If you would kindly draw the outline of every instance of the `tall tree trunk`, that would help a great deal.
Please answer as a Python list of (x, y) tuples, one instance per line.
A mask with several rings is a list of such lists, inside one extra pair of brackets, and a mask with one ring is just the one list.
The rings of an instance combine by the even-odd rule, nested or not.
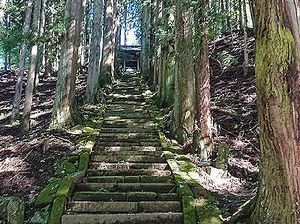
[(193, 142), (195, 150), (199, 153), (201, 161), (208, 161), (212, 154), (212, 120), (210, 104), (211, 104), (210, 83), (210, 77), (209, 54), (209, 49), (207, 37), (208, 32), (207, 28), (201, 28), (200, 25), (205, 22), (206, 15), (206, 11), (208, 6), (208, 0), (205, 0), (198, 4), (198, 7), (194, 9), (195, 23), (195, 32), (196, 34), (194, 38), (195, 62), (195, 70), (196, 82), (195, 86), (196, 96), (196, 117), (195, 130), (193, 138)]
[(103, 13), (104, 5), (104, 0), (95, 0), (94, 5), (93, 31), (92, 36), (90, 54), (89, 58), (90, 58), (88, 73), (86, 92), (86, 101), (89, 103), (96, 103), (100, 101), (100, 97), (101, 95), (100, 91), (101, 87), (101, 73), (100, 75), (102, 54), (103, 49), (101, 49), (101, 42), (103, 42), (103, 23), (104, 11)]
[(300, 6), (298, 0), (285, 1), (269, 0), (256, 0), (256, 74), (260, 131), (260, 145), (261, 151), (260, 174), (260, 180), (256, 206), (255, 210), (251, 218), (253, 223), (285, 223), (287, 224), (298, 223), (300, 219), (299, 207), (300, 201), (300, 91), (299, 85), (300, 81), (300, 28), (299, 13)]
[(85, 55), (86, 48), (85, 50), (87, 39), (86, 40), (87, 35), (85, 33), (89, 31), (86, 28), (87, 19), (88, 15), (86, 14), (87, 0), (82, 0), (82, 4), (83, 16), (82, 20), (80, 36), (81, 38), (80, 46), (78, 51), (79, 55), (80, 63), (81, 66), (84, 66), (86, 62), (86, 53)]
[(1, 0), (0, 3), (0, 24), (2, 27), (3, 23), (5, 13), (6, 1), (7, 0)]
[(243, 0), (243, 33), (243, 37), (244, 44), (243, 48), (244, 56), (244, 61), (243, 66), (244, 76), (247, 76), (248, 72), (249, 64), (249, 59), (248, 46), (248, 42), (247, 25), (248, 22), (247, 17), (247, 5), (246, 0)]
[(31, 59), (29, 71), (27, 77), (27, 81), (25, 95), (25, 100), (23, 114), (22, 120), (21, 129), (22, 134), (27, 134), (30, 128), (30, 117), (32, 105), (33, 98), (34, 82), (36, 74), (36, 71), (38, 59), (38, 46), (39, 44), (37, 39), (39, 35), (40, 18), (41, 12), (42, 0), (36, 0), (35, 3), (34, 8), (34, 12), (32, 24), (32, 28), (35, 33), (35, 37), (34, 44), (31, 49)]
[(188, 138), (192, 136), (194, 126), (195, 110), (195, 76), (194, 78), (192, 51), (189, 50), (189, 41), (191, 41), (191, 16), (188, 12), (188, 9), (185, 8), (185, 4), (181, 0), (177, 0), (176, 3), (175, 28), (176, 32), (175, 41), (176, 52), (178, 56), (176, 61), (175, 82), (175, 97), (174, 114), (175, 122), (174, 124), (175, 136), (181, 144), (186, 142)]
[(116, 10), (115, 6), (116, 4), (116, 0), (107, 0), (106, 6), (105, 21), (104, 37), (103, 48), (103, 57), (101, 67), (101, 77), (103, 84), (109, 84), (113, 82), (114, 82), (115, 78), (114, 69), (115, 61), (115, 57), (114, 49), (115, 51), (116, 29)]
[(75, 99), (75, 87), (76, 75), (78, 71), (78, 51), (80, 35), (81, 22), (82, 4), (81, 0), (67, 0), (66, 5), (65, 14), (65, 18), (67, 29), (62, 45), (60, 61), (60, 66), (56, 88), (54, 103), (50, 127), (51, 129), (60, 128), (65, 125), (73, 124), (77, 121), (78, 115), (76, 110)]
[[(20, 103), (22, 91), (22, 86), (24, 77), (25, 61), (26, 58), (27, 44), (22, 42), (20, 50), (19, 63), (19, 67), (17, 73), (17, 80), (15, 88), (15, 92), (13, 102), (13, 107), (12, 112), (11, 121), (13, 124), (16, 120), (18, 116), (20, 107)], [(25, 12), (25, 16), (23, 28), (23, 33), (24, 35), (28, 33), (30, 29), (31, 18), (33, 6), (33, 0), (29, 0), (27, 4), (27, 7)]]

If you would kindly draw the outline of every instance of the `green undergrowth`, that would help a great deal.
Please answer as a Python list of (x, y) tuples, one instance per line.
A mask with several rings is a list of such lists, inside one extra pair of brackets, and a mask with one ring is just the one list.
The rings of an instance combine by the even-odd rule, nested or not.
[(85, 121), (81, 124), (77, 125), (68, 131), (72, 133), (78, 135), (76, 145), (76, 150), (70, 155), (62, 159), (57, 168), (53, 176), (49, 181), (45, 188), (40, 192), (35, 201), (35, 206), (40, 208), (28, 222), (29, 223), (59, 224), (62, 216), (64, 213), (67, 202), (71, 195), (75, 185), (85, 176), (85, 173), (88, 168), (90, 155), (94, 146), (96, 137), (98, 136), (103, 122), (103, 117), (105, 110), (105, 106), (99, 106), (100, 109), (96, 111), (96, 113), (87, 112)]

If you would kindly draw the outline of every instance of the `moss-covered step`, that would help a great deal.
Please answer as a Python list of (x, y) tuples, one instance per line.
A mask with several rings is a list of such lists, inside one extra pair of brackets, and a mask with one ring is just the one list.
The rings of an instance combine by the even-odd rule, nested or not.
[(88, 201), (84, 202), (80, 201), (74, 201), (69, 203), (67, 211), (71, 212), (82, 213), (80, 212), (87, 213), (96, 213), (94, 212), (103, 213), (141, 213), (146, 212), (144, 213), (159, 212), (181, 212), (181, 203), (178, 201), (151, 201), (129, 202), (94, 202)]
[[(136, 169), (150, 169), (165, 170), (168, 168), (168, 164), (167, 163), (163, 163), (149, 162), (140, 161), (136, 162), (126, 161), (125, 158), (122, 160), (111, 162), (112, 161), (106, 162), (91, 162), (89, 166), (90, 169), (97, 169), (106, 170), (104, 169), (110, 170), (117, 169), (117, 170)], [(121, 161), (125, 161), (126, 162), (121, 162)], [(104, 160), (103, 160), (101, 161), (106, 161)]]
[(139, 146), (139, 143), (144, 143), (144, 142), (148, 144), (153, 144), (155, 146), (160, 146), (159, 139), (157, 138), (151, 138), (150, 136), (145, 138), (138, 137), (134, 138), (117, 138), (117, 136), (115, 137), (109, 137), (111, 138), (105, 137), (98, 137), (97, 140), (97, 144), (100, 143), (109, 143), (114, 142), (133, 143), (137, 143)]
[(138, 214), (96, 214), (88, 214), (66, 215), (62, 216), (62, 224), (83, 224), (81, 223), (90, 224), (95, 224), (93, 223), (102, 224), (117, 224), (115, 223), (124, 224), (142, 224), (140, 223), (155, 224), (161, 223), (168, 224), (182, 224), (182, 213), (142, 213)]
[(83, 183), (129, 183), (171, 183), (173, 180), (174, 179), (170, 176), (94, 176), (92, 177), (86, 177), (83, 179)]
[(106, 161), (107, 162), (119, 162), (123, 161), (130, 162), (149, 163), (164, 163), (165, 161), (165, 159), (161, 157), (157, 156), (145, 155), (136, 155), (133, 151), (133, 154), (131, 155), (123, 155), (125, 154), (117, 155), (92, 155), (91, 157), (91, 161), (94, 162), (102, 162)]
[(123, 176), (123, 175), (130, 176), (139, 176), (143, 175), (160, 176), (170, 176), (172, 175), (171, 171), (167, 170), (148, 169), (129, 170), (104, 170), (88, 169), (86, 173), (88, 177), (89, 176), (96, 176), (107, 175), (112, 176), (110, 175)]
[(99, 151), (108, 152), (116, 152), (129, 151), (146, 152), (144, 153), (160, 151), (162, 150), (162, 147), (148, 146), (95, 146), (94, 151), (101, 150)]
[(127, 192), (136, 191), (164, 193), (173, 193), (177, 190), (175, 184), (171, 183), (81, 183), (76, 186), (76, 191), (89, 191), (110, 192)]
[(101, 131), (103, 133), (137, 133), (135, 132), (144, 133), (151, 133), (156, 134), (157, 132), (156, 128), (145, 128), (139, 127), (127, 128), (117, 127), (113, 128), (109, 128), (103, 127)]
[[(161, 149), (159, 148), (151, 147), (149, 148), (141, 147), (137, 148), (125, 147), (121, 148), (117, 147), (119, 148), (99, 148), (94, 149), (93, 154), (92, 152), (93, 155), (106, 156), (126, 156), (142, 156), (159, 157), (163, 157), (164, 153), (163, 151), (155, 151)], [(166, 160), (162, 160), (160, 161), (164, 161)], [(109, 149), (111, 150), (109, 151), (108, 149)]]
[(177, 193), (167, 193), (145, 192), (105, 192), (85, 191), (81, 191), (79, 192), (75, 192), (73, 196), (73, 200), (76, 201), (175, 201), (179, 199)]
[(101, 133), (99, 136), (99, 138), (117, 139), (136, 139), (134, 138), (143, 139), (154, 139), (158, 141), (159, 141), (159, 135), (157, 134), (148, 134), (137, 132), (135, 133), (117, 133), (119, 134), (113, 133)]
[(98, 141), (96, 144), (96, 146), (121, 146), (119, 147), (126, 146), (124, 147), (133, 146), (154, 146), (159, 147), (160, 145), (160, 143), (156, 141), (138, 141), (134, 142), (126, 141), (121, 142), (121, 141), (116, 142), (108, 141)]

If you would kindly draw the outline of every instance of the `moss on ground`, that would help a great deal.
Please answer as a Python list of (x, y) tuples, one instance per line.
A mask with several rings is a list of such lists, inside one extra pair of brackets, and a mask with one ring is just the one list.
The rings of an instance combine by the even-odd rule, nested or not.
[(88, 169), (89, 163), (89, 154), (90, 156), (89, 152), (83, 152), (80, 156), (79, 165), (79, 169), (77, 170), (82, 171), (84, 171)]
[(44, 206), (49, 204), (52, 203), (55, 198), (56, 194), (57, 191), (60, 185), (61, 179), (52, 179), (48, 185), (42, 190), (36, 199), (35, 204), (37, 206)]
[(51, 211), (49, 219), (48, 224), (60, 224), (61, 222), (61, 218), (64, 213), (67, 202), (67, 199), (65, 197), (61, 196), (59, 197), (58, 197), (54, 200)]
[(63, 177), (71, 174), (77, 171), (77, 167), (67, 159), (65, 160), (63, 160), (56, 171), (55, 172), (54, 176), (57, 177)]

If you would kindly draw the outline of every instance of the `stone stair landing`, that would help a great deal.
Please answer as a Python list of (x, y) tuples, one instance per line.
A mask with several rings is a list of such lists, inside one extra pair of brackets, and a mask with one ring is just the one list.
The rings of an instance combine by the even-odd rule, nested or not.
[(115, 87), (113, 92), (110, 96), (107, 106), (107, 110), (101, 132), (91, 155), (89, 167), (86, 173), (86, 177), (76, 186), (71, 199), (67, 206), (67, 212), (62, 218), (62, 224), (161, 224), (183, 224), (183, 219), (181, 202), (178, 195), (171, 171), (162, 155), (158, 132), (147, 111), (146, 103), (142, 94), (142, 90), (139, 85), (139, 78), (133, 74), (127, 74)]

